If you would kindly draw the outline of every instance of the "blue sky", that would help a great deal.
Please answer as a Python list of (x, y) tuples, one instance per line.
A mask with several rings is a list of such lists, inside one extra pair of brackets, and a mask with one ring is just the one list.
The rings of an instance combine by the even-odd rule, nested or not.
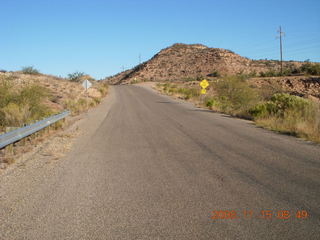
[(320, 0), (314, 0), (219, 0), (183, 0), (129, 0), (32, 0), (0, 0), (0, 27), (1, 31), (0, 44), (0, 69), (11, 70), (19, 70), (24, 66), (33, 66), (44, 73), (64, 76), (75, 71), (79, 71), (87, 73), (98, 79), (120, 72), (123, 66), (127, 69), (139, 64), (139, 54), (144, 62), (160, 50), (175, 43), (201, 43), (211, 47), (230, 49), (243, 56), (256, 59), (279, 59), (279, 42), (276, 38), (278, 28), (280, 24), (286, 34), (284, 41), (284, 59), (320, 61)]

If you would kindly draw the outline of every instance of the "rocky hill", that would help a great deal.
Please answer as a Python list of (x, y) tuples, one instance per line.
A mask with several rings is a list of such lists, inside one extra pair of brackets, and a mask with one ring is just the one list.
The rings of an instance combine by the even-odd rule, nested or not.
[[(134, 68), (120, 73), (107, 79), (108, 82), (113, 84), (126, 83), (134, 81), (152, 81), (175, 80), (184, 80), (221, 75), (236, 74), (242, 73), (245, 74), (265, 72), (272, 70), (279, 70), (280, 66), (278, 61), (270, 60), (252, 60), (241, 56), (229, 50), (218, 48), (212, 48), (199, 44), (190, 44), (192, 45), (178, 43), (162, 50), (151, 59), (139, 65)], [(290, 61), (291, 62), (284, 62), (284, 67), (286, 68), (299, 67), (303, 63)]]

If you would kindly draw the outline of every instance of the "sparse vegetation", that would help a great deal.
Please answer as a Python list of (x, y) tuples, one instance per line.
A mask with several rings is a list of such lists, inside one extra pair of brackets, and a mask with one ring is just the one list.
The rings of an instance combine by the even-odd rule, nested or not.
[(69, 110), (71, 111), (72, 115), (76, 115), (88, 109), (89, 103), (92, 101), (85, 99), (87, 98), (81, 98), (76, 100), (70, 99), (65, 101), (64, 103), (64, 107)]
[(300, 67), (296, 67), (293, 65), (283, 69), (282, 73), (278, 70), (271, 70), (263, 72), (260, 72), (260, 77), (274, 77), (285, 76), (304, 75), (320, 75), (320, 64), (316, 63), (304, 62)]
[(190, 88), (178, 87), (177, 85), (169, 83), (163, 83), (165, 84), (160, 84), (157, 86), (162, 87), (162, 88), (165, 93), (169, 95), (177, 95), (182, 98), (187, 100), (193, 98), (198, 97), (200, 94), (198, 89), (196, 88)]
[(97, 86), (98, 91), (100, 92), (102, 96), (105, 96), (107, 93), (109, 87), (107, 83), (108, 82), (100, 82)]
[(254, 89), (250, 87), (246, 80), (243, 76), (239, 77), (235, 76), (226, 77), (219, 81), (214, 84), (214, 86), (216, 93), (216, 99), (219, 103), (219, 110), (233, 115), (238, 115), (247, 116), (247, 111), (259, 101), (259, 97), (257, 93)]
[[(82, 87), (79, 83), (67, 81), (64, 79), (52, 76), (39, 74), (35, 75), (25, 74), (21, 72), (10, 72), (5, 74), (0, 74), (0, 134), (4, 132), (9, 131), (40, 120), (69, 108), (74, 115), (83, 112), (89, 107), (95, 106), (101, 102), (103, 96), (107, 94), (109, 85), (105, 82), (93, 82), (93, 86), (88, 90), (88, 104)], [(25, 138), (18, 142), (10, 145), (0, 150), (0, 164), (9, 164), (13, 163), (19, 152), (28, 151), (34, 143), (43, 141), (45, 137), (64, 126), (64, 121), (61, 120), (40, 131)]]
[(94, 96), (87, 98), (83, 96), (79, 98), (75, 99), (68, 99), (63, 103), (64, 107), (65, 108), (71, 111), (72, 115), (76, 115), (87, 110), (88, 110), (89, 107), (93, 107), (100, 103), (101, 102), (101, 98), (105, 96), (107, 94), (108, 88), (108, 84), (105, 82), (99, 82), (101, 83), (97, 83), (96, 88), (101, 95), (100, 97), (94, 97)]
[(310, 100), (300, 97), (281, 92), (276, 86), (274, 89), (257, 89), (252, 87), (248, 84), (246, 76), (243, 75), (239, 76), (231, 76), (222, 78), (214, 82), (210, 81), (210, 89), (207, 93), (205, 98), (199, 98), (200, 87), (189, 87), (194, 86), (187, 83), (178, 83), (180, 84), (166, 83), (156, 85), (165, 93), (171, 95), (175, 95), (187, 100), (192, 100), (199, 103), (204, 106), (214, 110), (245, 118), (254, 120), (259, 125), (277, 131), (305, 138), (314, 141), (320, 142), (320, 105)]
[(47, 105), (43, 104), (43, 100), (49, 96), (49, 92), (44, 88), (40, 86), (34, 85), (27, 86), (23, 88), (19, 89), (14, 88), (7, 80), (2, 78), (0, 81), (0, 96), (1, 94), (0, 103), (0, 127), (2, 130), (6, 127), (20, 127), (24, 124), (28, 124), (32, 122), (48, 116), (54, 113)]

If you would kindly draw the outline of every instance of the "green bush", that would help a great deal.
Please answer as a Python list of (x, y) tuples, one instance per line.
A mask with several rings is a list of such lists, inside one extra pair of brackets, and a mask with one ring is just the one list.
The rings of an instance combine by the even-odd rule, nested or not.
[(27, 74), (36, 75), (40, 74), (40, 72), (32, 66), (26, 66), (28, 67), (23, 67), (21, 71), (22, 73)]
[(268, 107), (267, 103), (260, 103), (256, 105), (250, 109), (249, 110), (249, 114), (250, 114), (255, 118), (260, 118), (267, 117), (270, 113), (268, 109)]
[(271, 113), (279, 116), (283, 116), (286, 111), (291, 109), (301, 111), (309, 105), (311, 103), (308, 100), (300, 97), (284, 93), (279, 93), (274, 95), (271, 99), (271, 103), (269, 107)]
[(217, 101), (213, 98), (206, 98), (205, 101), (205, 105), (210, 108), (214, 107), (212, 106), (217, 106), (218, 105)]
[(311, 103), (309, 100), (296, 96), (284, 93), (279, 93), (272, 96), (270, 101), (258, 104), (249, 110), (249, 112), (253, 117), (258, 118), (262, 118), (271, 115), (278, 117), (282, 117), (283, 118), (287, 112), (291, 111), (295, 111), (300, 113), (303, 114), (304, 110), (309, 108), (309, 107)]

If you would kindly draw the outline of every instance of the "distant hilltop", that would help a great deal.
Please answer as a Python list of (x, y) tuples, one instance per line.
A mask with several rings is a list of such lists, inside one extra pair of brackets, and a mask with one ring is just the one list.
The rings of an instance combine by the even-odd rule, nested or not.
[[(197, 79), (197, 78), (210, 77), (239, 74), (248, 74), (266, 72), (272, 70), (278, 71), (280, 67), (279, 61), (273, 60), (253, 60), (239, 55), (229, 50), (218, 48), (211, 48), (201, 44), (189, 44), (177, 43), (167, 48), (163, 49), (149, 60), (129, 70), (120, 73), (114, 76), (107, 78), (107, 81), (112, 84), (125, 83), (129, 83), (133, 81), (153, 81)], [(283, 63), (283, 68), (289, 68), (300, 67), (303, 63), (301, 62), (287, 61)]]

